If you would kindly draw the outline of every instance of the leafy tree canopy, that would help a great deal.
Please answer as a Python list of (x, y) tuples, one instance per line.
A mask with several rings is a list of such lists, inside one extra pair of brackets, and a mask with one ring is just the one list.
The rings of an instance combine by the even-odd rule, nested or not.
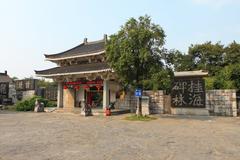
[(211, 42), (207, 42), (203, 44), (190, 45), (188, 53), (189, 55), (190, 56), (193, 63), (192, 71), (193, 69), (197, 69), (208, 70), (210, 75), (215, 75), (215, 74), (218, 70), (224, 66), (224, 46), (220, 44), (220, 42), (213, 44)]
[[(108, 63), (112, 67), (119, 77), (119, 80), (126, 84), (136, 87), (154, 88), (154, 85), (156, 88), (156, 83), (153, 83), (167, 77), (169, 80), (169, 76), (166, 77), (166, 71), (163, 63), (161, 57), (162, 47), (165, 41), (165, 34), (163, 30), (160, 26), (155, 24), (151, 22), (151, 17), (147, 16), (142, 16), (137, 19), (133, 18), (129, 19), (121, 28), (116, 34), (111, 35), (109, 40), (106, 46), (106, 55)], [(158, 76), (163, 72), (164, 76)], [(170, 79), (169, 82), (165, 82), (170, 84)], [(151, 79), (151, 85), (149, 82)]]
[(166, 65), (170, 68), (175, 71), (181, 71), (198, 70), (200, 69), (209, 71), (209, 77), (205, 78), (206, 82), (206, 89), (240, 89), (240, 49), (240, 44), (234, 41), (226, 46), (220, 44), (220, 42), (216, 43), (208, 42), (201, 44), (196, 44), (190, 46), (187, 54), (184, 54), (177, 50), (169, 50), (164, 52), (164, 58)]
[(55, 82), (51, 82), (47, 81), (44, 79), (39, 79), (37, 85), (39, 87), (47, 88), (52, 86), (56, 86), (58, 84)]
[(234, 41), (226, 47), (225, 48), (225, 65), (236, 64), (240, 63), (240, 44), (236, 43), (236, 41)]
[(187, 55), (182, 53), (178, 50), (166, 50), (163, 54), (164, 60), (166, 64), (167, 67), (175, 71), (186, 71), (193, 70), (194, 65), (190, 56), (191, 55)]
[(163, 48), (166, 35), (161, 27), (151, 22), (151, 17), (147, 16), (142, 16), (137, 19), (133, 18), (129, 19), (120, 29), (116, 34), (111, 35), (106, 47), (106, 56), (109, 64), (117, 74), (120, 81), (126, 86), (130, 85), (134, 87), (142, 87), (145, 89), (170, 89), (171, 80), (173, 71), (205, 70), (209, 72), (209, 76), (206, 80), (206, 85), (208, 89), (227, 89), (236, 88), (240, 89), (240, 44), (235, 41), (226, 46), (222, 45), (220, 42), (214, 43), (210, 41), (200, 44), (195, 44), (190, 46), (187, 53), (184, 54), (178, 50), (168, 50)]

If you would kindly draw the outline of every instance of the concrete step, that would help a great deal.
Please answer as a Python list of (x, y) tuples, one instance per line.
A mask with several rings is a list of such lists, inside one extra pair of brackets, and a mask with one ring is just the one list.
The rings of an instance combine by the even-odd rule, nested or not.
[[(59, 108), (53, 111), (54, 112), (58, 113), (71, 112), (77, 114), (81, 114), (81, 108), (73, 108), (75, 109), (69, 108)], [(112, 116), (113, 115), (123, 114), (130, 113), (130, 109), (112, 109), (111, 112)], [(104, 114), (104, 110), (101, 108), (96, 108), (92, 109), (93, 116), (94, 115), (99, 115)]]
[(54, 111), (53, 112), (61, 113), (68, 112), (72, 112), (74, 110), (71, 108), (59, 108)]

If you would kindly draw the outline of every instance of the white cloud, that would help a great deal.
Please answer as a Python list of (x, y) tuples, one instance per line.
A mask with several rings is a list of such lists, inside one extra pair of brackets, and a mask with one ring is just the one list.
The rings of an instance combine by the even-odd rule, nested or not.
[(192, 0), (193, 2), (194, 3), (200, 5), (205, 5), (218, 8), (221, 8), (228, 5), (239, 4), (240, 4), (240, 0)]

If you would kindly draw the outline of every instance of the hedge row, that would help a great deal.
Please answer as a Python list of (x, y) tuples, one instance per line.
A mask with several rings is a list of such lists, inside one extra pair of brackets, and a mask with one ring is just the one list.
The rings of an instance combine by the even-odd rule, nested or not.
[(44, 103), (44, 107), (55, 107), (56, 105), (57, 104), (53, 102), (43, 98), (36, 96), (33, 97), (29, 99), (17, 102), (16, 106), (16, 110), (19, 111), (33, 111), (35, 106), (35, 102), (37, 99), (40, 103)]

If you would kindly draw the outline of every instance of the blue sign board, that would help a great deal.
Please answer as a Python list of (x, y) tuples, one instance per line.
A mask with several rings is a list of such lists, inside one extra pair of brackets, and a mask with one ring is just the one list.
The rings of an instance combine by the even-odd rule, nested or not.
[(135, 97), (141, 97), (142, 95), (142, 90), (140, 89), (136, 89), (135, 92)]

